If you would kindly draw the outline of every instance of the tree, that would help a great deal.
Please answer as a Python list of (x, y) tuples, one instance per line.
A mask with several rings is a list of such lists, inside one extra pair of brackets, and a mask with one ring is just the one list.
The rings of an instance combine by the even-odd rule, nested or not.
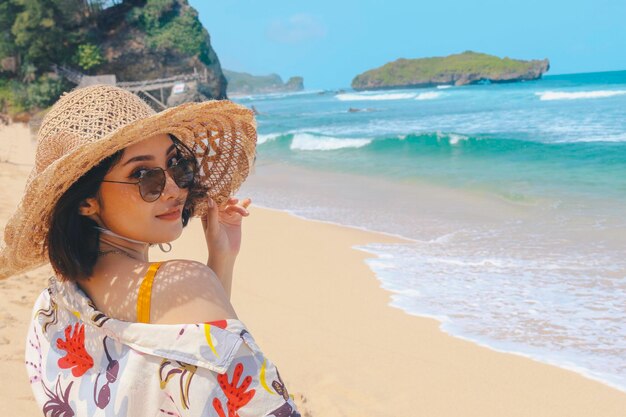
[(92, 68), (97, 66), (104, 62), (100, 49), (96, 45), (90, 44), (83, 44), (79, 45), (77, 53), (76, 60), (79, 66), (88, 72)]
[(23, 54), (23, 60), (33, 63), (37, 68), (42, 67), (46, 68), (57, 61), (66, 54), (68, 45), (63, 35), (63, 30), (59, 27), (55, 18), (55, 8), (52, 0), (16, 0), (22, 9), (17, 15), (11, 30), (15, 38), (15, 44)]
[(14, 11), (14, 21), (11, 26), (11, 33), (14, 39), (15, 48), (21, 55), (24, 62), (29, 62), (36, 66), (40, 71), (45, 71), (54, 63), (68, 63), (76, 51), (78, 44), (83, 43), (88, 35), (89, 25), (85, 24), (89, 18), (84, 0), (7, 0), (15, 5)]
[(14, 0), (3, 0), (0, 4), (0, 26), (1, 30), (0, 35), (0, 59), (6, 57), (13, 56), (16, 52), (15, 37), (11, 31), (11, 27), (16, 19), (17, 15), (21, 8), (16, 4)]

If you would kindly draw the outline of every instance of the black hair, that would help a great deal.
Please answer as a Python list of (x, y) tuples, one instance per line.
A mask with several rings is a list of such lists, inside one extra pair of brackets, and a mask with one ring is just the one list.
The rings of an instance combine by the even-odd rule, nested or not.
[[(120, 160), (124, 150), (120, 150), (105, 158), (83, 175), (60, 197), (52, 211), (50, 226), (47, 237), (47, 244), (48, 256), (54, 270), (62, 281), (67, 280), (74, 281), (87, 279), (91, 276), (98, 257), (100, 231), (96, 229), (97, 223), (93, 220), (79, 213), (79, 204), (87, 198), (99, 198), (98, 191), (104, 177)], [(188, 190), (188, 195), (181, 213), (183, 227), (186, 227), (196, 207), (207, 195), (208, 187), (200, 183), (198, 164), (193, 151), (173, 135), (169, 134), (181, 157), (185, 158), (192, 162), (195, 174), (195, 180), (193, 184)]]

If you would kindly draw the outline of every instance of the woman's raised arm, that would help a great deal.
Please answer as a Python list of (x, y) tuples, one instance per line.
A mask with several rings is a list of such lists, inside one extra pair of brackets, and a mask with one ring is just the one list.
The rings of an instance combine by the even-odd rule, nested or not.
[(207, 200), (209, 208), (206, 215), (202, 218), (202, 222), (209, 254), (207, 264), (215, 273), (222, 284), (229, 299), (231, 294), (232, 277), (235, 260), (239, 252), (241, 246), (242, 228), (242, 217), (250, 215), (247, 208), (251, 202), (251, 198), (247, 198), (240, 202), (237, 198), (231, 197), (222, 207), (218, 207), (210, 197)]

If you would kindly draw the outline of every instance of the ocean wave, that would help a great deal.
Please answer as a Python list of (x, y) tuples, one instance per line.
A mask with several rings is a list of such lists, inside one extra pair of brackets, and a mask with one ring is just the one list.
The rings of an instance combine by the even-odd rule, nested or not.
[(457, 134), (449, 134), (448, 137), (449, 142), (451, 145), (455, 145), (459, 143), (460, 141), (464, 141), (469, 139), (469, 137), (463, 135)]
[(554, 91), (536, 92), (535, 95), (539, 96), (540, 100), (545, 101), (562, 100), (585, 99), (589, 99), (604, 98), (622, 95), (626, 95), (626, 90), (597, 90), (593, 91), (586, 91), (570, 92)]
[[(398, 156), (405, 158), (444, 157), (454, 154), (456, 158), (464, 156), (468, 158), (493, 158), (512, 157), (516, 155), (523, 159), (537, 159), (559, 161), (581, 161), (586, 164), (593, 163), (605, 168), (624, 166), (626, 162), (626, 155), (623, 151), (626, 144), (623, 136), (605, 137), (601, 139), (575, 142), (546, 142), (492, 137), (484, 134), (474, 135), (437, 131), (384, 136), (358, 137), (344, 137), (318, 133), (293, 131), (280, 134), (261, 135), (261, 149), (266, 149), (270, 152), (278, 152), (285, 156), (297, 151), (323, 151), (342, 150), (352, 152), (356, 155), (394, 158)], [(612, 151), (607, 151), (607, 146), (611, 146)]]
[(340, 138), (329, 136), (317, 136), (307, 133), (298, 133), (293, 135), (290, 147), (291, 150), (333, 150), (345, 148), (359, 148), (368, 145), (373, 139), (357, 138)]
[(579, 138), (575, 139), (559, 140), (555, 140), (550, 143), (579, 143), (602, 142), (626, 142), (626, 133), (621, 134), (609, 134), (593, 136)]
[(419, 100), (429, 100), (439, 98), (441, 95), (441, 93), (437, 92), (423, 92), (425, 93), (421, 93), (414, 99)]
[(437, 131), (436, 134), (437, 139), (441, 141), (442, 140), (447, 141), (448, 144), (452, 145), (456, 145), (460, 142), (462, 141), (466, 141), (470, 138), (469, 137), (464, 135), (453, 133), (445, 133)]
[(311, 95), (316, 94), (325, 93), (325, 90), (308, 90), (288, 92), (259, 93), (253, 94), (242, 94), (230, 93), (229, 98), (235, 101), (265, 100), (278, 99), (296, 96)]
[(436, 87), (438, 89), (445, 89), (452, 88), (452, 85), (441, 85)]
[(271, 134), (258, 134), (257, 137), (257, 145), (260, 145), (266, 143), (266, 142), (275, 140), (283, 134), (277, 133), (273, 133)]
[(422, 154), (426, 151), (431, 152), (438, 150), (445, 152), (451, 148), (462, 147), (466, 149), (474, 149), (481, 152), (493, 152), (497, 153), (501, 150), (520, 149), (531, 147), (543, 147), (551, 145), (545, 143), (506, 139), (498, 139), (472, 135), (466, 135), (458, 133), (437, 131), (375, 137), (342, 137), (306, 131), (291, 131), (282, 133), (260, 134), (256, 144), (277, 147), (286, 150), (297, 150), (320, 151), (350, 148), (361, 151), (372, 152), (380, 152), (397, 151), (405, 155), (411, 153)]
[(499, 149), (522, 148), (530, 146), (545, 146), (540, 143), (502, 139), (491, 139), (480, 136), (472, 136), (449, 132), (428, 132), (376, 137), (340, 137), (316, 133), (292, 131), (281, 134), (271, 134), (259, 135), (258, 144), (267, 146), (271, 143), (273, 148), (294, 151), (306, 150), (311, 151), (321, 151), (351, 148), (355, 150), (369, 152), (399, 152), (405, 155), (413, 153), (420, 155), (426, 152), (433, 152), (437, 149), (442, 152), (447, 152), (450, 148), (462, 147), (466, 149), (475, 149), (481, 152), (498, 152)]
[(373, 94), (369, 93), (365, 94), (355, 93), (342, 93), (335, 96), (338, 100), (343, 101), (371, 101), (394, 100), (401, 100), (412, 99), (416, 98), (417, 94), (415, 93), (385, 93)]

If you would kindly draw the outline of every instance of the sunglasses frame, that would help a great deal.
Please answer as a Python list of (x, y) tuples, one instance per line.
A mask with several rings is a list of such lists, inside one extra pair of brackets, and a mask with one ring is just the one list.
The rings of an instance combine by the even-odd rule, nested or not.
[[(177, 162), (173, 165), (165, 170), (161, 167), (157, 167), (145, 170), (145, 172), (139, 177), (138, 181), (134, 182), (129, 182), (106, 180), (103, 179), (102, 182), (116, 183), (121, 184), (129, 184), (138, 185), (140, 194), (143, 200), (147, 202), (153, 202), (159, 199), (163, 192), (165, 188), (166, 178), (165, 171), (169, 172), (170, 175), (176, 184), (180, 188), (190, 188), (194, 184), (196, 172), (195, 168), (192, 162), (187, 158), (183, 157)], [(160, 185), (160, 189), (158, 195), (152, 200), (147, 200), (142, 192), (142, 188), (141, 184), (146, 174), (152, 171), (161, 171), (163, 176), (163, 180)], [(176, 179), (171, 170), (177, 168), (179, 164), (185, 161), (191, 168), (191, 172), (193, 172), (193, 176), (188, 186), (183, 187), (179, 185)]]

